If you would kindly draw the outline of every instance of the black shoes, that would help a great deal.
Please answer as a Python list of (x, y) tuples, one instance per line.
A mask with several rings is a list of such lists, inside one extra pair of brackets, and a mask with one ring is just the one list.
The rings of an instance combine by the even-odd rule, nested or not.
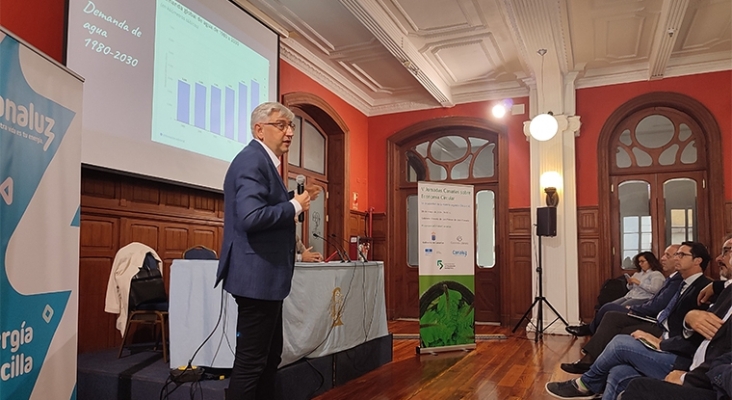
[(580, 337), (581, 336), (587, 336), (592, 335), (592, 333), (589, 327), (589, 325), (580, 325), (576, 326), (569, 326), (565, 327), (565, 330), (572, 335)]
[(561, 369), (566, 372), (573, 374), (583, 374), (589, 370), (592, 364), (583, 362), (581, 360), (573, 363), (561, 363)]
[(574, 379), (562, 382), (548, 382), (545, 386), (546, 391), (554, 397), (562, 399), (592, 399), (599, 398), (597, 395), (587, 390), (583, 390), (579, 388), (575, 380)]

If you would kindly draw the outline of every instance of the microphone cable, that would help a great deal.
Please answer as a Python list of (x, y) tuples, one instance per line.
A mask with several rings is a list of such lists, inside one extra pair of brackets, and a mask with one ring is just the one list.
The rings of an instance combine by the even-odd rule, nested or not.
[(186, 368), (188, 369), (192, 368), (192, 363), (198, 353), (202, 348), (210, 339), (216, 331), (222, 320), (225, 301), (225, 295), (223, 285), (221, 285), (221, 289), (220, 306), (218, 317), (215, 325), (209, 334), (198, 347), (190, 358)]
[[(371, 318), (368, 324), (368, 329), (366, 326), (367, 313), (366, 284), (366, 262), (361, 262), (361, 267), (363, 274), (362, 284), (363, 302), (363, 310), (362, 327), (364, 334), (364, 339), (359, 345), (363, 344), (369, 341), (368, 336), (374, 321), (377, 296), (376, 292), (374, 291), (372, 305), (371, 304), (372, 313)], [(368, 372), (369, 365), (359, 366), (359, 354), (369, 353), (372, 349), (365, 348), (361, 351), (353, 347), (353, 355), (346, 350), (345, 355), (351, 363), (353, 370), (361, 373)], [(383, 283), (382, 279), (377, 279), (376, 284), (378, 288), (379, 283)], [(378, 278), (378, 269), (376, 272)]]
[[(190, 390), (191, 399), (194, 400), (196, 389), (201, 390), (201, 398), (203, 398), (203, 394), (200, 382), (203, 376), (203, 370), (193, 366), (192, 363), (198, 353), (202, 348), (210, 339), (218, 328), (222, 320), (225, 299), (225, 295), (222, 284), (221, 291), (221, 296), (219, 312), (216, 324), (208, 335), (198, 347), (188, 361), (186, 366), (175, 369), (171, 369), (169, 375), (161, 389), (160, 396), (160, 400), (165, 400), (180, 387), (187, 382), (192, 382)], [(176, 385), (171, 391), (167, 388), (172, 384)]]

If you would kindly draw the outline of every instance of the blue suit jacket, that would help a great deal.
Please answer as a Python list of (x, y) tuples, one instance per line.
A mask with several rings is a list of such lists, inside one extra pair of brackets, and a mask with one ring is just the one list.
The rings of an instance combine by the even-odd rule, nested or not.
[(684, 280), (678, 272), (673, 277), (666, 279), (663, 285), (657, 293), (650, 299), (644, 303), (630, 306), (630, 310), (639, 315), (652, 317), (655, 318), (661, 310), (663, 310), (678, 291), (681, 283)]
[[(687, 370), (691, 365), (694, 354), (697, 349), (704, 339), (704, 337), (698, 333), (694, 332), (691, 336), (687, 338), (682, 335), (674, 336), (668, 339), (661, 341), (660, 348), (665, 351), (673, 353), (679, 356), (674, 364), (674, 369)], [(717, 332), (710, 342), (706, 350), (705, 356), (705, 360), (709, 361), (724, 353), (728, 353), (732, 348), (732, 331), (730, 328), (730, 323), (732, 319), (728, 319)], [(708, 311), (713, 313), (722, 320), (732, 305), (732, 286), (728, 286), (716, 299)]]
[(223, 280), (225, 290), (234, 295), (244, 297), (263, 300), (282, 300), (289, 294), (294, 267), (295, 251), (295, 208), (289, 201), (293, 194), (288, 192), (279, 174), (262, 144), (252, 140), (231, 162), (224, 181), (224, 234), (217, 274), (216, 284)]

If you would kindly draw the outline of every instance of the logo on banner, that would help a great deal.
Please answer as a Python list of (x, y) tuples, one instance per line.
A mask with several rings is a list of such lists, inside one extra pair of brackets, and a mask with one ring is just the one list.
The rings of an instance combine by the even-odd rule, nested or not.
[(450, 270), (455, 269), (456, 266), (455, 263), (447, 263), (442, 261), (444, 260), (439, 259), (438, 261), (437, 259), (436, 266), (437, 264), (439, 270), (445, 269)]
[(4, 201), (7, 205), (11, 205), (13, 200), (13, 179), (9, 176), (0, 186), (0, 195)]
[(424, 250), (426, 255), (432, 255), (433, 251), (433, 249), (431, 248), (425, 248)]
[(450, 242), (450, 244), (457, 245), (464, 245), (468, 244), (468, 243), (464, 241), (462, 235), (461, 237), (460, 235), (456, 237), (455, 240)]
[(436, 241), (436, 233), (433, 231), (431, 234), (431, 239), (432, 241)]
[(75, 116), (75, 112), (35, 91), (26, 80), (26, 72), (31, 76), (35, 74), (33, 67), (25, 71), (23, 67), (37, 62), (29, 58), (21, 62), (19, 42), (8, 36), (0, 39), (0, 92), (0, 139), (0, 196), (2, 200), (2, 223), (0, 227), (0, 291), (3, 295), (0, 311), (1, 342), (0, 347), (0, 380), (3, 385), (0, 399), (28, 399), (31, 395), (71, 296), (72, 289), (50, 292), (44, 290), (38, 293), (19, 293), (9, 279), (7, 271), (14, 267), (17, 271), (20, 256), (8, 257), (9, 251), (39, 251), (32, 246), (19, 246), (11, 250), (8, 246), (22, 221), (46, 171), (54, 157)]
[(452, 254), (456, 256), (467, 257), (468, 253), (466, 250), (454, 250), (453, 249)]

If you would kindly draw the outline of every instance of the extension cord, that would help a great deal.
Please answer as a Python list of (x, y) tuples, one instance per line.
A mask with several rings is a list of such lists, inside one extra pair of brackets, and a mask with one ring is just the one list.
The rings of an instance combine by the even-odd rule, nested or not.
[(202, 379), (203, 373), (203, 369), (195, 366), (188, 367), (184, 366), (178, 367), (180, 368), (170, 370), (170, 374), (171, 380), (177, 383), (196, 382)]

